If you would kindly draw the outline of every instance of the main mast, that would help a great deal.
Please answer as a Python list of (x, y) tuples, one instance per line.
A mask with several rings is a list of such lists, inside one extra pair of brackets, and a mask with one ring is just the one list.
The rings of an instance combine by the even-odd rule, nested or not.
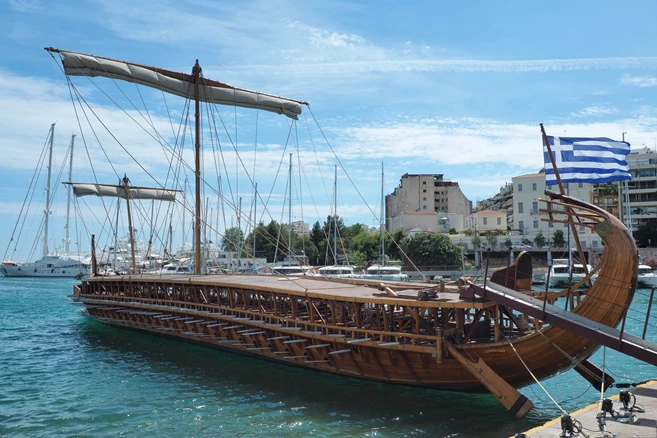
[(43, 257), (49, 254), (48, 245), (49, 223), (51, 196), (51, 180), (52, 162), (55, 122), (51, 126), (50, 134), (49, 149), (49, 156), (47, 176), (46, 199), (46, 203), (44, 213), (44, 227), (43, 250)]
[(194, 84), (195, 102), (195, 222), (194, 227), (195, 247), (194, 251), (195, 269), (194, 274), (201, 274), (201, 267), (202, 263), (201, 256), (201, 186), (200, 139), (200, 111), (199, 88), (200, 77), (202, 70), (197, 60), (195, 65), (192, 70)]

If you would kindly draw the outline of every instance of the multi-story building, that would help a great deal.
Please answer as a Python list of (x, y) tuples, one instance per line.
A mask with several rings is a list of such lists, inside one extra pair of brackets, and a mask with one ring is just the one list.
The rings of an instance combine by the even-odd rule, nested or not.
[(439, 216), (447, 214), (453, 214), (465, 216), (470, 215), (472, 208), (472, 202), (466, 198), (457, 183), (444, 178), (442, 174), (431, 174), (411, 175), (407, 173), (401, 177), (400, 184), (391, 195), (386, 195), (386, 214), (388, 230), (392, 230), (393, 218), (400, 216), (404, 213), (421, 212), (434, 212)]
[[(544, 221), (545, 215), (540, 214), (540, 209), (546, 209), (545, 203), (539, 200), (547, 198), (544, 193), (546, 186), (544, 173), (517, 176), (512, 179), (514, 188), (513, 193), (513, 205), (514, 209), (512, 233), (521, 235), (532, 241), (540, 231), (547, 241), (551, 240), (555, 230), (561, 229), (566, 237), (570, 231), (567, 224), (555, 223)], [(565, 183), (564, 187), (568, 195), (591, 203), (593, 188), (591, 184), (583, 183)], [(578, 225), (577, 230), (583, 248), (601, 248), (601, 241), (599, 236), (586, 227)], [(552, 186), (551, 190), (558, 191), (557, 186)]]
[(471, 214), (465, 218), (465, 228), (470, 229), (479, 233), (484, 233), (490, 231), (497, 231), (506, 233), (507, 229), (507, 215), (506, 211), (483, 210)]
[(290, 223), (290, 227), (292, 231), (293, 231), (299, 236), (306, 236), (310, 235), (310, 229), (308, 224), (303, 221), (295, 221)]
[(620, 191), (619, 192), (618, 184), (614, 183), (607, 183), (603, 184), (594, 184), (592, 188), (592, 204), (597, 206), (607, 211), (620, 219), (620, 205), (618, 200)]
[(441, 233), (448, 233), (450, 229), (454, 229), (457, 233), (462, 231), (464, 227), (464, 217), (462, 214), (446, 213), (437, 213), (433, 212), (403, 212), (389, 219), (388, 229), (394, 231), (401, 229), (408, 231), (412, 229), (420, 229), (426, 232)]
[[(628, 213), (631, 221), (632, 229), (635, 230), (643, 223), (657, 220), (657, 152), (645, 146), (642, 148), (636, 149), (632, 149), (627, 158), (632, 178), (627, 184), (628, 188), (627, 193), (629, 197), (629, 208), (621, 207), (621, 216), (626, 219)], [(621, 199), (626, 200), (624, 193)], [(627, 220), (623, 221), (628, 224)]]

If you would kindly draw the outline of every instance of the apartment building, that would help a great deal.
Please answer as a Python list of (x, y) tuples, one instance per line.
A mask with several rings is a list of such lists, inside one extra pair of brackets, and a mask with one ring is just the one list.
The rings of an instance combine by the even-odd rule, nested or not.
[[(385, 203), (386, 207), (387, 229), (393, 231), (393, 219), (405, 213), (421, 212), (436, 213), (441, 218), (447, 214), (452, 214), (466, 216), (472, 212), (472, 202), (465, 197), (457, 182), (448, 180), (441, 174), (420, 174), (412, 175), (407, 173), (402, 176), (399, 185), (391, 195), (387, 195)], [(452, 227), (457, 227), (457, 224), (452, 224)]]
[[(629, 209), (624, 207), (623, 200), (627, 199), (624, 193), (621, 198), (621, 206), (621, 215), (624, 220), (628, 214), (631, 221), (623, 220), (627, 225), (630, 221), (633, 229), (635, 230), (643, 223), (657, 220), (657, 151), (644, 146), (638, 149), (632, 149), (628, 155), (627, 159), (632, 177), (632, 180), (627, 183), (627, 194), (629, 198)], [(621, 183), (621, 188), (625, 185)]]
[[(537, 173), (518, 176), (512, 179), (513, 187), (513, 219), (512, 234), (518, 234), (532, 241), (540, 231), (547, 240), (551, 240), (555, 230), (561, 229), (566, 237), (569, 231), (567, 224), (550, 223), (543, 220), (547, 216), (540, 214), (540, 209), (546, 209), (546, 204), (540, 200), (545, 198), (545, 173)], [(593, 188), (591, 184), (583, 183), (565, 183), (564, 187), (568, 195), (588, 202), (592, 201)], [(588, 228), (580, 225), (577, 229), (583, 248), (601, 248), (601, 240), (598, 235)], [(558, 186), (550, 186), (551, 190), (558, 191)]]

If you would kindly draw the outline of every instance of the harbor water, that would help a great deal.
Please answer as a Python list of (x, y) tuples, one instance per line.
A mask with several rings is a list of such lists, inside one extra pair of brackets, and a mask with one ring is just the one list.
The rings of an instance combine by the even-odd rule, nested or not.
[[(278, 364), (103, 325), (81, 315), (82, 307), (68, 299), (76, 280), (0, 278), (0, 436), (15, 437), (96, 436), (144, 436), (199, 437), (350, 436), (509, 437), (561, 415), (560, 409), (572, 412), (599, 399), (601, 395), (572, 370), (543, 381), (542, 385), (559, 406), (536, 384), (520, 389), (536, 406), (523, 420), (517, 420), (491, 395), (428, 390), (368, 382)], [(610, 350), (600, 349), (591, 361), (606, 370), (619, 383), (634, 383), (657, 377), (657, 368)], [(651, 290), (640, 289), (628, 314), (625, 330), (638, 336), (642, 335)], [(650, 318), (646, 338), (657, 342), (656, 314)], [(616, 394), (619, 389), (611, 388), (606, 395)]]

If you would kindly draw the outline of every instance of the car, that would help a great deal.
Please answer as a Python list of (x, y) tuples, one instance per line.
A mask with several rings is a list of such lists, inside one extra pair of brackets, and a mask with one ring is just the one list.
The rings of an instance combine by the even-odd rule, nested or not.
[(530, 249), (533, 247), (530, 245), (528, 245), (520, 243), (515, 243), (517, 244), (512, 244), (512, 248), (517, 249)]

